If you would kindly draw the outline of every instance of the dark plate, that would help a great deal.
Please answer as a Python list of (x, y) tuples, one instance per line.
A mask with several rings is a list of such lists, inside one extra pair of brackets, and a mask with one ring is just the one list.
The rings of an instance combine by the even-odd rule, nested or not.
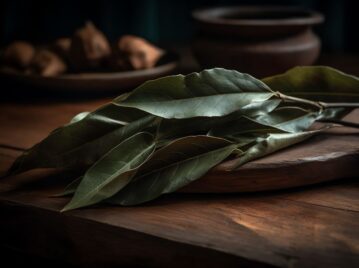
[(32, 88), (36, 88), (49, 90), (72, 91), (117, 91), (119, 92), (127, 90), (137, 86), (148, 80), (154, 79), (174, 73), (178, 65), (178, 56), (172, 53), (168, 53), (155, 67), (149, 69), (132, 71), (118, 72), (107, 72), (68, 74), (52, 77), (45, 77), (38, 75), (30, 75), (21, 73), (9, 68), (4, 68), (0, 69), (0, 76), (9, 81), (19, 83), (24, 86), (28, 86)]

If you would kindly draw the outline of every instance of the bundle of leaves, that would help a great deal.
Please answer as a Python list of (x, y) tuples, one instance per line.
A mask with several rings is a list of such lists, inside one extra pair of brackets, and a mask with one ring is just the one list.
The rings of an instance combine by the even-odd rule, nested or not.
[(338, 103), (339, 102), (359, 102), (359, 79), (328, 67), (317, 66), (315, 67), (297, 67), (283, 74), (261, 80), (236, 71), (217, 68), (187, 75), (170, 76), (147, 82), (137, 88), (133, 92), (122, 95), (107, 104), (92, 112), (84, 112), (74, 117), (70, 123), (51, 132), (48, 137), (23, 153), (14, 163), (9, 171), (11, 175), (37, 168), (55, 168), (79, 170), (85, 170), (82, 176), (74, 180), (67, 186), (62, 195), (73, 195), (72, 199), (65, 207), (63, 211), (92, 205), (103, 201), (125, 206), (140, 204), (154, 199), (163, 194), (170, 193), (200, 178), (212, 168), (228, 158), (236, 159), (228, 171), (237, 169), (245, 163), (302, 141), (321, 131), (323, 129), (308, 130), (315, 121), (340, 119), (358, 104)]

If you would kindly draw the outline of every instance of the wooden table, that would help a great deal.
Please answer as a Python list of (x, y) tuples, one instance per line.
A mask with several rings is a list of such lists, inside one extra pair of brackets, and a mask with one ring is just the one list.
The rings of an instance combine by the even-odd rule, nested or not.
[[(2, 260), (25, 264), (42, 262), (61, 267), (65, 264), (98, 267), (120, 265), (128, 266), (185, 267), (254, 267), (270, 266), (291, 267), (359, 267), (359, 184), (356, 178), (289, 190), (252, 194), (233, 194), (227, 195), (211, 194), (172, 194), (143, 206), (133, 207), (119, 207), (101, 206), (62, 213), (58, 212), (69, 199), (49, 197), (64, 186), (64, 176), (54, 174), (41, 178), (35, 174), (26, 174), (16, 178), (0, 180), (0, 249)], [(5, 171), (22, 150), (29, 147), (46, 136), (49, 131), (61, 124), (65, 123), (78, 112), (93, 109), (110, 99), (74, 101), (22, 101), (8, 100), (0, 104), (0, 171)]]

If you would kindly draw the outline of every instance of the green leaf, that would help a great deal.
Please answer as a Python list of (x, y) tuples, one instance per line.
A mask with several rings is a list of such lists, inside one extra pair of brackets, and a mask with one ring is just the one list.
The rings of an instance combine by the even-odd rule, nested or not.
[(98, 113), (88, 116), (79, 121), (62, 128), (52, 133), (40, 143), (28, 150), (15, 161), (10, 171), (15, 174), (36, 168), (70, 168), (93, 164), (96, 161), (104, 154), (121, 141), (146, 128), (155, 121), (155, 116), (149, 115), (125, 125), (119, 123), (115, 124), (113, 118), (101, 116), (100, 118), (106, 118), (106, 120), (99, 119)]
[(169, 119), (174, 118), (179, 119), (197, 117), (206, 117), (223, 116), (231, 113), (235, 111), (244, 111), (254, 105), (258, 110), (262, 106), (257, 104), (272, 98), (274, 94), (264, 83), (247, 74), (244, 74), (234, 71), (216, 68), (209, 70), (205, 70), (199, 73), (193, 73), (186, 76), (180, 75), (170, 76), (147, 82), (137, 88), (125, 99), (117, 99), (113, 102), (119, 106), (136, 108), (160, 117)]
[(237, 136), (252, 134), (264, 133), (273, 132), (284, 132), (274, 127), (262, 124), (248, 118), (244, 117), (239, 117), (241, 118), (227, 122), (224, 124), (213, 127), (208, 133), (209, 136), (223, 137), (224, 138), (231, 139), (228, 137)]
[(77, 122), (83, 119), (91, 113), (86, 111), (84, 112), (82, 112), (74, 116), (71, 120), (69, 124), (72, 124)]
[(135, 134), (148, 128), (156, 121), (156, 117), (149, 115), (137, 120), (132, 122), (124, 126), (114, 130), (96, 139), (82, 145), (74, 148), (65, 153), (53, 157), (49, 157), (41, 163), (50, 167), (63, 168), (69, 168), (83, 166), (87, 165), (91, 165), (109, 151), (115, 146), (129, 137)]
[(322, 130), (315, 130), (313, 131), (309, 131), (294, 133), (271, 133), (266, 136), (268, 137), (258, 137), (255, 142), (255, 145), (252, 146), (239, 157), (235, 160), (232, 163), (230, 170), (237, 169), (244, 164), (250, 161), (267, 155), (294, 144), (298, 143), (307, 139), (321, 131)]
[(276, 129), (292, 133), (303, 131), (308, 129), (315, 121), (318, 117), (318, 112), (314, 112), (309, 110), (305, 110), (298, 107), (294, 107), (289, 106), (285, 107), (280, 107), (276, 109), (270, 113), (252, 118), (247, 118), (260, 124), (275, 128)]
[[(285, 94), (317, 101), (328, 102), (359, 102), (359, 78), (355, 76), (349, 75), (330, 67), (324, 66), (306, 66), (302, 67), (296, 67), (290, 70), (285, 73), (262, 79), (271, 89)], [(329, 108), (324, 110), (318, 119), (340, 119), (354, 109), (350, 108)]]
[(72, 149), (74, 147), (81, 145), (123, 125), (123, 121), (118, 121), (114, 118), (110, 116), (106, 117), (106, 113), (110, 115), (111, 107), (116, 108), (114, 105), (107, 105), (102, 107), (93, 113), (90, 114), (81, 120), (56, 129), (50, 133), (48, 137), (24, 152), (13, 164), (8, 173), (11, 175), (17, 174), (34, 168), (42, 167), (42, 162), (53, 155), (57, 155)]
[(141, 132), (124, 141), (115, 147), (92, 166), (85, 174), (77, 188), (72, 200), (65, 207), (62, 211), (65, 211), (86, 206), (97, 203), (105, 199), (110, 197), (119, 191), (128, 184), (139, 168), (150, 156), (153, 152), (155, 148), (154, 137), (150, 134), (145, 132)]
[[(199, 117), (184, 119), (163, 119), (160, 124), (158, 132), (158, 138), (161, 139), (176, 138), (187, 135), (202, 134), (206, 134), (211, 129), (217, 125), (221, 125), (225, 123), (233, 120), (238, 118), (243, 114), (240, 112), (234, 112), (234, 113), (221, 117)], [(272, 100), (264, 101), (261, 105), (260, 109), (252, 107), (245, 112), (251, 116), (256, 116), (263, 115), (275, 109), (279, 104), (281, 100), (275, 99)]]
[(180, 188), (201, 177), (210, 169), (221, 162), (231, 154), (236, 149), (236, 145), (224, 139), (206, 136), (189, 136), (177, 140), (162, 148), (155, 152), (149, 161), (141, 167), (136, 177), (121, 191), (110, 199), (109, 202), (122, 205), (134, 205), (146, 202), (154, 199), (163, 194), (173, 192)]
[(282, 93), (308, 99), (325, 102), (359, 102), (359, 78), (355, 76), (349, 75), (330, 67), (322, 66), (306, 66), (304, 67), (296, 67), (283, 74), (276, 75), (271, 77), (264, 78), (263, 82), (267, 84), (272, 90), (279, 91)]
[(295, 107), (280, 107), (268, 114), (258, 116), (252, 118), (244, 116), (235, 119), (224, 123), (225, 124), (218, 124), (209, 131), (208, 135), (223, 137), (230, 139), (243, 135), (265, 133), (289, 132), (293, 133), (302, 131), (308, 129), (315, 121), (318, 116), (318, 113), (308, 111)]
[(324, 109), (320, 114), (319, 112), (317, 120), (322, 120), (322, 119), (326, 120), (333, 119), (340, 119), (349, 113), (354, 109), (352, 108), (326, 108), (328, 109)]

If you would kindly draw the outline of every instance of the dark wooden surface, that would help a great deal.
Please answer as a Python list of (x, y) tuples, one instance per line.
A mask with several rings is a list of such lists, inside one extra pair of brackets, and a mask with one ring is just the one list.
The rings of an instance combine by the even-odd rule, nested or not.
[[(65, 176), (57, 174), (28, 174), (0, 181), (0, 254), (11, 251), (16, 262), (25, 256), (57, 262), (86, 266), (108, 266), (121, 265), (132, 266), (143, 265), (166, 267), (182, 267), (186, 266), (203, 267), (251, 267), (255, 266), (306, 267), (359, 267), (359, 185), (356, 177), (304, 187), (287, 190), (247, 194), (194, 194), (182, 193), (172, 194), (145, 205), (134, 207), (119, 207), (101, 206), (61, 213), (59, 211), (68, 200), (67, 198), (54, 198), (49, 196), (59, 191), (64, 184)], [(45, 101), (8, 101), (0, 105), (0, 172), (5, 171), (14, 159), (25, 148), (42, 139), (50, 130), (66, 122), (77, 113), (84, 110), (91, 110), (110, 99), (101, 100), (44, 102)]]
[[(287, 148), (268, 156), (248, 163), (236, 170), (228, 172), (228, 168), (234, 160), (229, 160), (220, 164), (209, 172), (202, 178), (190, 184), (181, 190), (185, 192), (201, 193), (242, 192), (254, 192), (268, 190), (275, 190), (307, 185), (337, 179), (352, 177), (359, 177), (359, 170), (356, 166), (359, 161), (359, 130), (352, 128), (336, 127), (315, 136), (308, 140), (294, 146)], [(359, 123), (359, 110), (358, 108), (344, 118), (344, 120)]]

